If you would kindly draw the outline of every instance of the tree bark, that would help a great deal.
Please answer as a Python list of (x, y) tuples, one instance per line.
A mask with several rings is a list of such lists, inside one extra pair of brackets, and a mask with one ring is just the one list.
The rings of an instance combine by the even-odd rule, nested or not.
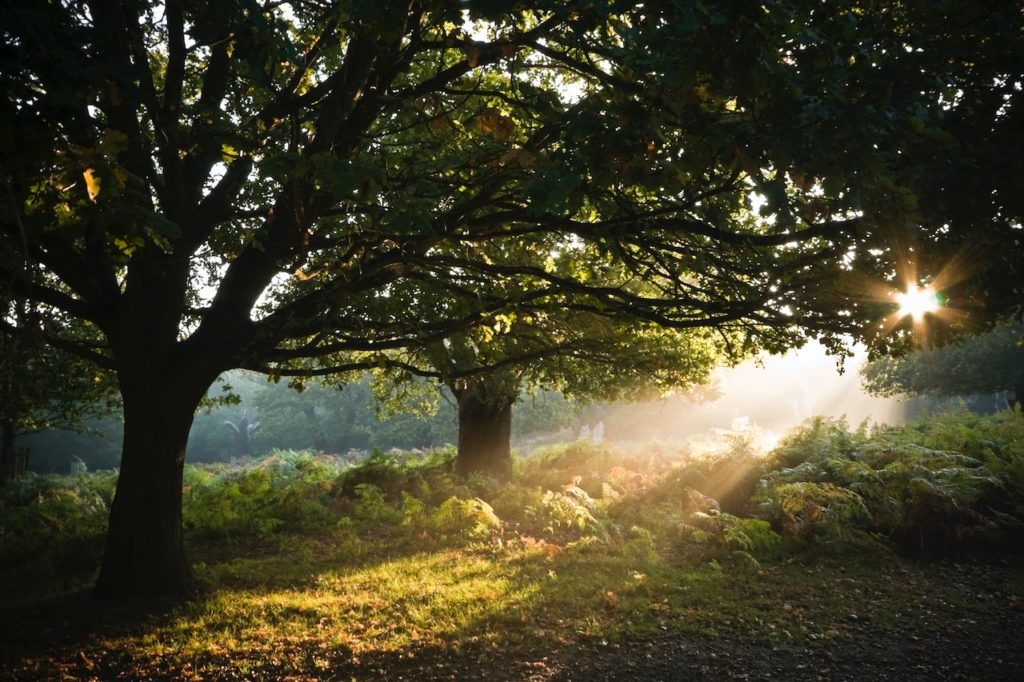
[(192, 367), (179, 367), (160, 373), (150, 371), (145, 367), (120, 367), (120, 377), (125, 426), (120, 473), (110, 514), (109, 525), (96, 593), (104, 597), (186, 596), (193, 590), (192, 575), (184, 552), (182, 532), (182, 481), (186, 445), (194, 414), (204, 393), (214, 379)]
[(461, 476), (477, 473), (482, 473), (506, 480), (512, 473), (512, 461), (510, 444), (512, 408), (517, 392), (506, 390), (491, 390), (480, 380), (467, 385), (452, 388), (458, 402), (459, 435), (456, 462), (456, 473)]
[(4, 483), (13, 480), (19, 476), (21, 472), (18, 460), (18, 454), (15, 445), (15, 428), (13, 422), (8, 419), (3, 419), (0, 425), (0, 483)]

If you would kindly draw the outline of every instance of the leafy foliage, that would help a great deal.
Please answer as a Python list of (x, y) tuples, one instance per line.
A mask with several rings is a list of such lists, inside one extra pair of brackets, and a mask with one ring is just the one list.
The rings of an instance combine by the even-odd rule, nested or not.
[[(261, 461), (239, 465), (190, 465), (185, 468), (184, 515), (190, 540), (200, 546), (266, 544), (287, 552), (294, 538), (320, 538), (345, 557), (365, 557), (383, 544), (415, 551), (444, 547), (504, 552), (533, 551), (555, 555), (568, 549), (627, 560), (638, 570), (667, 562), (714, 561), (723, 567), (755, 566), (784, 552), (885, 552), (889, 549), (929, 554), (1020, 550), (1024, 515), (1024, 416), (1017, 410), (991, 415), (948, 413), (902, 427), (850, 429), (841, 419), (814, 418), (788, 434), (774, 451), (758, 458), (742, 438), (715, 456), (656, 447), (627, 450), (580, 441), (539, 451), (504, 485), (482, 477), (456, 480), (451, 449), (417, 455), (376, 453), (357, 466), (337, 458), (282, 450)], [(0, 491), (0, 574), (11, 584), (33, 591), (61, 591), (81, 584), (95, 572), (116, 474), (106, 472), (67, 477), (30, 475)], [(727, 480), (749, 497), (733, 513), (712, 496)]]
[(342, 473), (335, 485), (341, 496), (352, 496), (360, 485), (371, 484), (381, 489), (384, 495), (391, 500), (399, 499), (403, 491), (425, 498), (434, 503), (440, 503), (450, 495), (455, 485), (454, 470), (454, 452), (451, 448), (424, 453), (420, 455), (403, 455), (389, 454), (376, 451), (357, 466)]
[(299, 452), (281, 451), (259, 462), (237, 468), (197, 465), (186, 468), (183, 515), (186, 530), (198, 536), (231, 540), (243, 537), (264, 537), (276, 532), (286, 531), (295, 532), (323, 529), (333, 520), (331, 490), (342, 465), (331, 459)]
[(43, 594), (69, 591), (83, 586), (95, 577), (117, 474), (106, 472), (70, 477), (29, 474), (0, 488), (0, 579), (12, 589), (24, 589)]
[(761, 519), (751, 518), (739, 518), (727, 513), (714, 512), (710, 513), (698, 511), (690, 514), (682, 528), (683, 532), (682, 538), (684, 549), (688, 546), (694, 547), (701, 557), (717, 560), (726, 557), (740, 558), (757, 567), (758, 562), (754, 555), (765, 555), (776, 549), (781, 541), (780, 535), (774, 531), (769, 523)]
[(841, 420), (817, 418), (789, 435), (767, 459), (765, 489), (759, 494), (765, 514), (788, 533), (806, 539), (848, 540), (856, 533), (873, 533), (914, 551), (939, 552), (992, 545), (998, 541), (1016, 543), (1021, 527), (1021, 438), (1024, 433), (1024, 416), (1018, 411), (1007, 411), (985, 417), (963, 412), (946, 414), (903, 427), (890, 427), (869, 431), (865, 425), (851, 432)]
[(463, 499), (453, 496), (443, 502), (431, 515), (430, 528), (437, 532), (442, 541), (479, 542), (488, 540), (501, 528), (502, 522), (496, 515), (491, 505), (479, 498)]
[(1005, 325), (984, 334), (964, 339), (959, 342), (898, 357), (882, 357), (864, 365), (861, 371), (863, 384), (869, 392), (883, 396), (928, 394), (941, 396), (991, 393), (1008, 390), (1012, 393), (1011, 400), (1021, 401), (1024, 397), (1024, 328), (1019, 323)]
[(763, 512), (778, 522), (784, 533), (814, 547), (821, 541), (845, 542), (860, 538), (859, 527), (872, 518), (861, 496), (848, 489), (828, 483), (800, 481), (773, 486), (765, 496), (767, 500)]

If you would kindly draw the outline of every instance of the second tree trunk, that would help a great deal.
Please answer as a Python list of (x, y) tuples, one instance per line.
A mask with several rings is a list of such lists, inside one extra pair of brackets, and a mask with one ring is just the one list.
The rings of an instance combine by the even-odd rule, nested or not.
[(512, 408), (517, 392), (507, 388), (488, 385), (484, 380), (478, 379), (452, 388), (458, 402), (459, 431), (456, 464), (456, 473), (461, 476), (476, 473), (482, 473), (499, 478), (508, 478), (512, 472), (511, 441)]

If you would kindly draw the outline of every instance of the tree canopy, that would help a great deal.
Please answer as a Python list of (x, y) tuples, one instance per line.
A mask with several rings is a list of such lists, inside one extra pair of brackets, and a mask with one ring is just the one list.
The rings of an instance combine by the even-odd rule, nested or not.
[[(962, 315), (951, 329), (1018, 308), (1020, 218), (1009, 149), (1020, 149), (1021, 17), (1015, 2), (910, 4), (849, 0), (822, 5), (784, 0), (640, 5), (622, 2), (415, 1), (409, 2), (62, 0), (48, 3), (4, 3), (0, 19), (0, 145), (4, 189), (0, 275), (44, 313), (82, 325), (41, 326), (46, 341), (116, 372), (125, 408), (124, 457), (99, 586), (104, 593), (176, 591), (189, 583), (180, 534), (181, 465), (194, 409), (217, 374), (238, 366), (277, 375), (311, 375), (402, 364), (401, 352), (499, 322), (501, 316), (575, 312), (678, 329), (712, 328), (739, 338), (744, 350), (781, 350), (816, 335), (836, 347), (845, 333), (885, 348), (894, 337), (882, 322), (893, 308), (888, 294), (955, 261), (964, 249), (1003, 279), (973, 276), (967, 266), (943, 284)], [(950, 189), (969, 178), (972, 210), (931, 186)]]
[(16, 439), (50, 429), (87, 430), (87, 421), (116, 412), (119, 404), (114, 376), (77, 356), (46, 344), (40, 328), (44, 323), (39, 314), (23, 301), (12, 300), (0, 293), (0, 310), (8, 311), (9, 333), (0, 335), (0, 483), (15, 478), (27, 465), (27, 455), (15, 449)]
[(884, 396), (924, 394), (942, 396), (981, 394), (1011, 391), (1017, 404), (1024, 401), (1024, 348), (1022, 344), (1024, 329), (1020, 324), (1003, 326), (984, 334), (967, 339), (960, 343), (920, 351), (903, 356), (883, 357), (864, 365), (861, 371), (863, 385), (871, 393)]
[[(218, 4), (143, 3), (57, 4), (7, 11), (5, 166), (17, 203), (6, 203), (8, 231), (15, 238), (14, 213), (48, 277), (33, 283), (33, 297), (90, 321), (110, 342), (119, 312), (132, 298), (134, 270), (176, 269), (169, 319), (197, 343), (215, 338), (232, 364), (270, 370), (293, 359), (337, 351), (399, 347), (414, 339), (466, 326), (509, 304), (542, 305), (553, 292), (575, 294), (574, 304), (637, 314), (664, 324), (786, 328), (792, 343), (794, 313), (804, 329), (854, 331), (879, 312), (863, 301), (823, 299), (822, 286), (853, 270), (889, 279), (899, 240), (942, 239), (915, 193), (934, 168), (925, 144), (953, 153), (996, 151), (1019, 114), (1012, 61), (997, 58), (1021, 36), (993, 28), (1001, 13), (949, 4), (953, 17), (918, 8), (850, 2), (819, 10), (797, 4), (725, 2), (652, 11), (626, 4), (425, 3), (408, 8), (367, 3)], [(1011, 222), (1020, 213), (1000, 191), (985, 214)], [(965, 48), (993, 53), (990, 63), (965, 59)], [(655, 295), (630, 290), (637, 279), (655, 284)], [(116, 365), (112, 349), (90, 352), (93, 359)], [(765, 197), (758, 221), (749, 210), (757, 195)]]

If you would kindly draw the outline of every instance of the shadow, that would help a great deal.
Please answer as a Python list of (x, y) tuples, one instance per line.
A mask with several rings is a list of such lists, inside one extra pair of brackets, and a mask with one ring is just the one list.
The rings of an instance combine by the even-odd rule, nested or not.
[(95, 597), (91, 590), (82, 590), (64, 595), (26, 602), (0, 608), (0, 670), (8, 671), (0, 676), (13, 675), (14, 679), (34, 679), (25, 673), (40, 672), (36, 663), (74, 660), (81, 657), (80, 652), (91, 651), (103, 646), (104, 642), (145, 632), (156, 625), (169, 622), (176, 604), (170, 601), (112, 601)]

